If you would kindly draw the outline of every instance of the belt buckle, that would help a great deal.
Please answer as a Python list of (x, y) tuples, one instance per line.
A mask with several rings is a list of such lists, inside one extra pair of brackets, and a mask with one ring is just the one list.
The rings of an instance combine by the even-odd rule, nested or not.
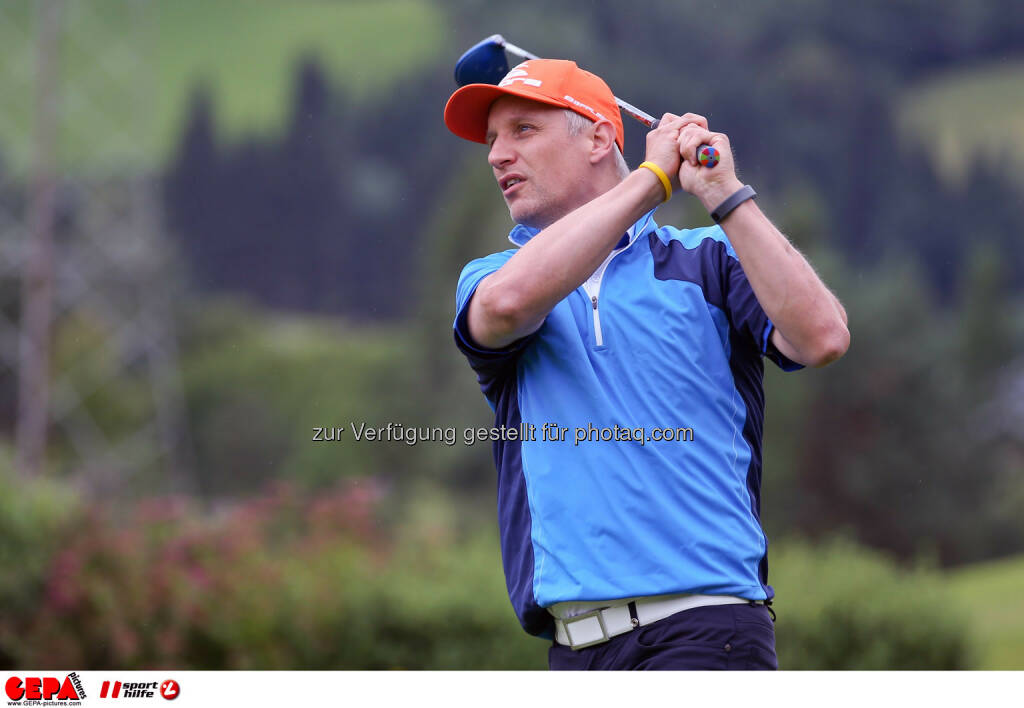
[[(570, 648), (576, 650), (584, 648), (605, 642), (611, 638), (607, 630), (603, 617), (603, 610), (608, 608), (598, 608), (566, 620), (562, 620), (566, 633)], [(596, 617), (601, 631), (601, 637), (590, 641), (579, 643), (574, 642), (570, 625)]]

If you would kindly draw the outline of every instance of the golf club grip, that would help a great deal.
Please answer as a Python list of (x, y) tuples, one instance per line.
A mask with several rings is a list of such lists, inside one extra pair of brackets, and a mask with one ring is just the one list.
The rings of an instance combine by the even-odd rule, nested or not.
[[(698, 154), (703, 150), (708, 149), (717, 152), (714, 148), (708, 145), (700, 145), (697, 150)], [(718, 161), (716, 158), (713, 162), (708, 162), (707, 164), (701, 165), (710, 169), (717, 165)], [(656, 119), (650, 126), (652, 130), (658, 127), (660, 123), (660, 119)]]

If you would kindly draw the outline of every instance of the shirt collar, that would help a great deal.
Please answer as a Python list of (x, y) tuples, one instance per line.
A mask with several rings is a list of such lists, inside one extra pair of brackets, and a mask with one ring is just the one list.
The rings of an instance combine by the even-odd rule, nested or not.
[[(628, 232), (630, 237), (629, 245), (632, 245), (638, 236), (647, 234), (659, 228), (653, 218), (654, 209), (643, 216), (631, 226)], [(542, 229), (529, 227), (518, 224), (509, 232), (508, 239), (515, 245), (521, 247)]]

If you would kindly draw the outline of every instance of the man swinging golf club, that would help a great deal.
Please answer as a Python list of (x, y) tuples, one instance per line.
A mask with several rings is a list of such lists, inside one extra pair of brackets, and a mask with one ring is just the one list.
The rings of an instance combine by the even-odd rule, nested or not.
[[(786, 370), (827, 364), (843, 355), (849, 343), (845, 311), (807, 262), (752, 202), (755, 192), (737, 179), (728, 137), (711, 131), (702, 115), (666, 113), (646, 138), (646, 160), (631, 172), (622, 158), (624, 130), (615, 98), (604, 81), (567, 60), (532, 59), (514, 67), (497, 85), (471, 84), (455, 91), (445, 107), (444, 122), (456, 136), (488, 145), (488, 160), (515, 225), (508, 237), (517, 247), (472, 261), (463, 269), (457, 285), (455, 341), (472, 366), (499, 425), (536, 432), (495, 442), (502, 555), (510, 599), (525, 631), (552, 640), (548, 660), (552, 669), (748, 669), (777, 667), (767, 571), (767, 541), (760, 524), (761, 443), (764, 405), (762, 355)], [(683, 230), (654, 223), (653, 211), (680, 189), (698, 198), (717, 225)], [(696, 150), (704, 144), (718, 149), (720, 162), (712, 169), (701, 167)]]

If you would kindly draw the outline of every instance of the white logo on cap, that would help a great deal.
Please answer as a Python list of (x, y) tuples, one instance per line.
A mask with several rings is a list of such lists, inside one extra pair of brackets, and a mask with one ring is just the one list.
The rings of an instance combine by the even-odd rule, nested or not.
[(500, 88), (514, 83), (518, 81), (530, 86), (538, 87), (542, 85), (542, 81), (537, 79), (529, 78), (528, 72), (521, 68), (527, 65), (525, 62), (510, 70), (506, 75), (498, 84)]
[(588, 111), (602, 119), (606, 119), (601, 113), (590, 106), (569, 95), (564, 95), (563, 99), (575, 105)]

